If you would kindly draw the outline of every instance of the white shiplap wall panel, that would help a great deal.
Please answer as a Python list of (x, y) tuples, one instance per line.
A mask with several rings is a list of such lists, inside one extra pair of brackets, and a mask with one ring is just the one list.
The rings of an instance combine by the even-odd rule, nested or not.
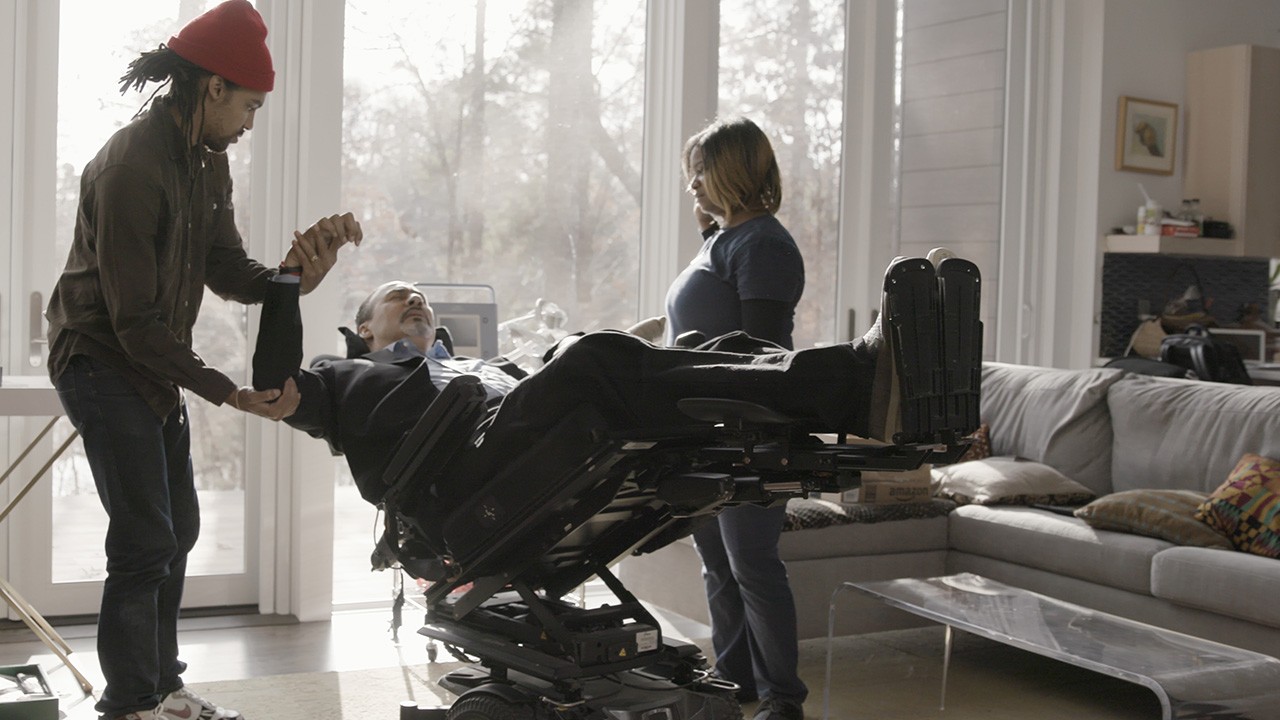
[(910, 30), (995, 13), (1004, 14), (1007, 9), (1007, 0), (906, 0), (907, 11), (904, 18), (905, 29)]
[(1002, 157), (1003, 131), (1000, 127), (975, 130), (914, 136), (904, 149), (901, 169), (905, 172), (920, 170), (999, 165)]
[(982, 318), (992, 329), (999, 269), (1006, 70), (1007, 0), (904, 0), (901, 177), (899, 211), (899, 253), (918, 256), (941, 244), (974, 261), (984, 273)]
[(909, 101), (995, 89), (1004, 89), (1005, 55), (1002, 49), (907, 67), (904, 71), (903, 101)]
[(963, 130), (987, 129), (1001, 126), (1004, 103), (1004, 93), (1002, 89), (984, 91), (918, 100), (903, 104), (903, 136), (909, 140), (913, 136), (925, 134), (953, 132)]
[(988, 205), (972, 205), (959, 207), (945, 206), (912, 208), (910, 213), (905, 213), (900, 230), (902, 254), (912, 254), (904, 252), (909, 244), (925, 244), (925, 250), (940, 244), (966, 245), (992, 242), (998, 237), (1000, 217), (998, 209)]
[(909, 208), (925, 206), (951, 205), (962, 206), (988, 204), (998, 205), (1000, 198), (1000, 166), (985, 167), (924, 171), (904, 173), (902, 177), (902, 206), (905, 213)]
[(1007, 18), (1003, 11), (960, 21), (924, 27), (910, 32), (910, 45), (905, 48), (910, 60), (908, 68), (917, 64), (962, 57), (985, 51), (996, 50), (1003, 52), (1006, 44)]

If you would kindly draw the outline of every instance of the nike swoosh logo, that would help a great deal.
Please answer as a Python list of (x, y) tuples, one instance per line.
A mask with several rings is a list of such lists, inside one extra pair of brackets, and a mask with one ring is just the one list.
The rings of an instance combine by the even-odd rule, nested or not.
[(177, 718), (181, 720), (190, 720), (193, 714), (191, 707), (185, 707), (180, 710), (174, 709), (166, 709), (164, 712), (165, 715)]

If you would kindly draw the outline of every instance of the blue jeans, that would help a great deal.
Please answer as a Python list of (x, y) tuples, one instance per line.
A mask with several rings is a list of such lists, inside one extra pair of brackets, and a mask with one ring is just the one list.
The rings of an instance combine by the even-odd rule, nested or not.
[(80, 433), (103, 507), (110, 517), (105, 544), (107, 570), (98, 623), (97, 650), (106, 686), (95, 709), (107, 718), (155, 707), (165, 695), (183, 685), (179, 676), (186, 666), (178, 659), (177, 624), (188, 555), (199, 533), (199, 512), (191, 464), (189, 422), (184, 402), (164, 418), (158, 417), (119, 372), (85, 356), (76, 356), (54, 384), (69, 418)]
[(778, 544), (785, 518), (785, 507), (780, 504), (766, 509), (752, 504), (726, 508), (713, 521), (701, 525), (693, 534), (703, 565), (703, 574), (709, 604), (713, 645), (716, 655), (716, 673), (763, 698), (772, 697), (803, 702), (809, 692), (798, 674), (798, 642), (796, 609), (785, 566), (778, 555)]

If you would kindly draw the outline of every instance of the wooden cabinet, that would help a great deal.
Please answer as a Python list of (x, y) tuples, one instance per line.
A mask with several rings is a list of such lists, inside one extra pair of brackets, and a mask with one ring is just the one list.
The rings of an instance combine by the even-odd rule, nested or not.
[(1205, 215), (1231, 223), (1237, 235), (1230, 252), (1220, 254), (1248, 257), (1280, 257), (1280, 48), (1240, 45), (1193, 52), (1188, 56), (1184, 198), (1199, 198)]

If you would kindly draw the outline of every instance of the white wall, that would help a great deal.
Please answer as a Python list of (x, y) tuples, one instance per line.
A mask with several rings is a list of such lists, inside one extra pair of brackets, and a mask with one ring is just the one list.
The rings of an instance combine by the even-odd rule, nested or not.
[[(1176, 209), (1182, 197), (1182, 180), (1185, 138), (1186, 56), (1191, 51), (1237, 44), (1251, 44), (1280, 47), (1280, 0), (1111, 0), (1106, 5), (1102, 88), (1103, 108), (1099, 120), (1102, 130), (1097, 227), (1099, 234), (1116, 225), (1132, 224), (1141, 196), (1135, 184), (1142, 181), (1149, 193), (1166, 209)], [(1115, 171), (1114, 142), (1118, 98), (1125, 95), (1179, 104), (1179, 141), (1174, 175), (1164, 176)]]

